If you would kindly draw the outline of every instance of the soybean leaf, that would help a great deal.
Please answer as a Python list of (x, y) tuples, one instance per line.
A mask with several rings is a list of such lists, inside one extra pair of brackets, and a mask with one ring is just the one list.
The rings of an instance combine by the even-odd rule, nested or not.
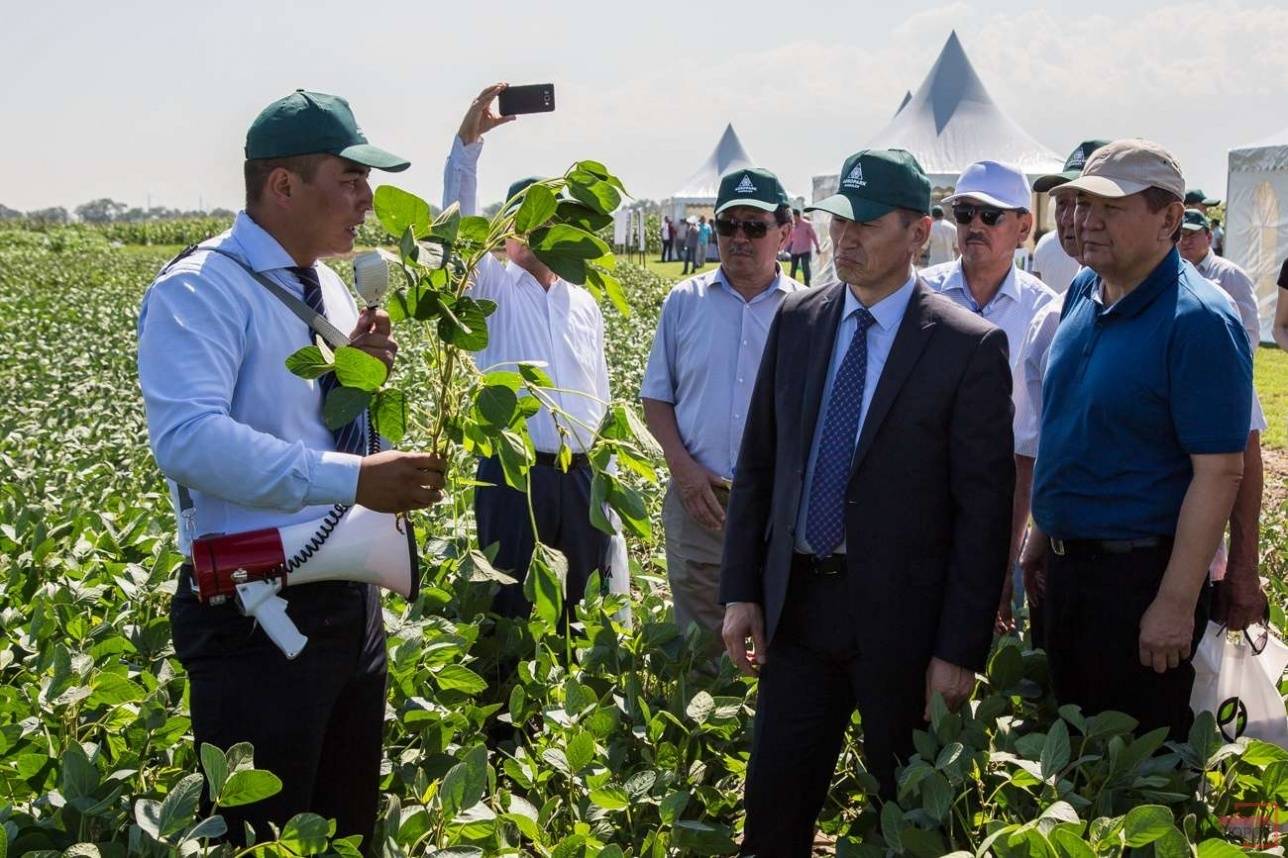
[(659, 807), (659, 814), (663, 825), (673, 825), (683, 812), (688, 803), (691, 794), (686, 790), (673, 792), (663, 799)]
[(314, 345), (301, 348), (287, 358), (285, 364), (287, 369), (298, 377), (309, 379), (314, 379), (332, 370), (332, 366), (324, 357), (319, 347)]
[(569, 767), (573, 773), (580, 771), (591, 763), (595, 756), (595, 744), (592, 735), (585, 731), (579, 731), (569, 738), (566, 748), (566, 755)]
[(534, 605), (533, 609), (537, 616), (551, 626), (556, 624), (563, 611), (563, 584), (551, 560), (554, 551), (538, 543), (524, 584), (525, 596)]
[(613, 223), (612, 215), (599, 212), (575, 200), (563, 199), (557, 203), (556, 219), (560, 222), (568, 224), (589, 232), (596, 233)]
[(527, 187), (523, 201), (515, 217), (515, 231), (521, 234), (526, 234), (543, 225), (556, 213), (557, 201), (554, 193), (548, 187), (538, 184)]
[(461, 219), (458, 228), (456, 243), (468, 242), (476, 244), (482, 244), (486, 242), (490, 231), (490, 223), (487, 218), (480, 216), (466, 216)]
[(460, 691), (471, 695), (480, 693), (488, 687), (486, 681), (474, 671), (464, 665), (456, 664), (446, 664), (440, 670), (432, 675), (440, 689)]
[(592, 160), (580, 160), (574, 166), (575, 170), (589, 174), (612, 185), (624, 194), (628, 193), (619, 178), (609, 172), (606, 166), (600, 162)]
[(715, 707), (714, 699), (706, 690), (699, 690), (691, 699), (686, 709), (686, 715), (698, 725), (704, 724), (709, 718)]
[(629, 798), (626, 792), (622, 787), (610, 784), (590, 791), (589, 796), (592, 803), (606, 810), (618, 810), (626, 808), (629, 804)]
[(555, 273), (569, 282), (580, 285), (587, 280), (587, 262), (598, 259), (612, 253), (604, 242), (588, 232), (567, 224), (557, 224), (536, 230), (530, 236), (529, 245), (534, 254)]
[(438, 331), (440, 338), (462, 349), (469, 351), (479, 351), (488, 345), (488, 330), (486, 322), (486, 315), (481, 304), (468, 296), (462, 296), (449, 303), (443, 303), (443, 314), (438, 323)]
[(462, 218), (458, 203), (453, 203), (435, 219), (429, 231), (429, 235), (445, 243), (455, 243)]
[(1173, 828), (1173, 814), (1167, 807), (1160, 805), (1141, 805), (1131, 809), (1126, 816), (1124, 827), (1125, 845), (1135, 848), (1151, 843), (1163, 836)]
[(574, 170), (569, 174), (566, 187), (569, 193), (576, 199), (592, 209), (603, 214), (611, 214), (621, 205), (621, 195), (613, 185), (600, 179), (588, 172), (581, 170)]
[(733, 842), (728, 827), (694, 820), (683, 820), (675, 823), (670, 843), (672, 847), (689, 850), (695, 854), (706, 856), (720, 856), (732, 854), (737, 851), (737, 845)]
[(354, 388), (341, 386), (331, 390), (326, 399), (323, 410), (323, 420), (327, 427), (333, 431), (348, 424), (362, 413), (371, 401), (372, 393)]
[(269, 771), (253, 769), (242, 769), (235, 772), (229, 777), (221, 796), (220, 805), (224, 807), (234, 807), (253, 803), (276, 794), (281, 790), (282, 784), (279, 778)]
[(533, 386), (543, 388), (552, 388), (554, 384), (553, 380), (541, 365), (533, 363), (518, 363), (518, 371), (523, 380)]
[(337, 380), (344, 386), (371, 392), (376, 391), (384, 382), (388, 375), (388, 367), (378, 358), (358, 348), (350, 346), (343, 346), (335, 351), (334, 365)]
[(158, 815), (158, 831), (161, 838), (166, 838), (190, 826), (197, 808), (204, 782), (202, 775), (193, 773), (186, 776), (174, 787), (170, 791), (162, 803)]
[(229, 769), (225, 755), (219, 748), (208, 743), (202, 743), (200, 750), (200, 757), (202, 766), (209, 788), (209, 795), (212, 801), (217, 803), (229, 774)]
[(383, 185), (376, 189), (373, 196), (373, 207), (377, 217), (383, 228), (392, 236), (400, 237), (410, 227), (418, 238), (430, 231), (431, 213), (429, 204), (415, 195), (393, 186)]
[(509, 425), (514, 415), (518, 400), (517, 396), (514, 390), (507, 386), (497, 385), (489, 385), (481, 389), (476, 398), (476, 406), (481, 416), (491, 425), (499, 428)]
[(623, 317), (630, 317), (631, 309), (622, 290), (621, 283), (616, 277), (592, 265), (586, 268), (586, 279), (587, 285), (593, 284), (607, 294), (615, 307)]
[(375, 431), (395, 443), (401, 441), (406, 431), (406, 395), (400, 390), (390, 389), (377, 394), (372, 406), (372, 414)]
[(1052, 782), (1070, 761), (1070, 744), (1067, 726), (1062, 720), (1057, 720), (1048, 731), (1040, 757), (1040, 763), (1042, 775), (1045, 780)]
[(278, 842), (292, 851), (295, 855), (304, 856), (322, 854), (327, 850), (329, 838), (334, 832), (334, 824), (321, 816), (311, 813), (301, 813), (292, 817), (283, 828)]

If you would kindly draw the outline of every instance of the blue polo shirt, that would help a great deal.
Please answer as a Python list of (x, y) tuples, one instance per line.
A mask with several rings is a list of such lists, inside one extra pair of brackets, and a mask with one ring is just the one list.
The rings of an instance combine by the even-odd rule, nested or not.
[(1112, 306), (1104, 307), (1099, 276), (1084, 268), (1069, 288), (1044, 379), (1042, 425), (1034, 479), (1032, 507), (1035, 520), (1047, 535), (1063, 539), (1126, 539), (1174, 535), (1182, 502), (1192, 477), (1191, 455), (1242, 452), (1246, 447), (1252, 391), (1252, 357), (1245, 332), (1222, 292), (1183, 263), (1175, 248), (1141, 284)]

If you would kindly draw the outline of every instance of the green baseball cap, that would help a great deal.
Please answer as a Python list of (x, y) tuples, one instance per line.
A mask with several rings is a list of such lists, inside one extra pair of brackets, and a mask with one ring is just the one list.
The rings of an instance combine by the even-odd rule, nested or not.
[(248, 160), (290, 157), (311, 154), (332, 154), (371, 168), (394, 172), (406, 169), (410, 162), (370, 144), (358, 125), (347, 101), (342, 97), (298, 89), (293, 93), (272, 103), (259, 114), (251, 125), (246, 137), (245, 156)]
[(1212, 206), (1218, 205), (1220, 201), (1209, 197), (1200, 189), (1186, 190), (1183, 201), (1186, 206), (1199, 205), (1197, 204)]
[(715, 214), (735, 206), (749, 206), (765, 211), (772, 212), (782, 206), (789, 205), (789, 200), (778, 178), (771, 172), (762, 168), (753, 167), (732, 171), (722, 178), (716, 199)]
[(1186, 231), (1191, 231), (1210, 230), (1210, 221), (1201, 210), (1188, 208), (1184, 211), (1182, 229)]
[(1038, 193), (1045, 192), (1078, 178), (1087, 159), (1098, 149), (1108, 144), (1108, 140), (1095, 139), (1084, 141), (1077, 146), (1065, 161), (1062, 172), (1042, 176), (1034, 181), (1033, 190)]
[(534, 176), (530, 176), (516, 181), (511, 184), (507, 190), (506, 195), (506, 201), (510, 200), (530, 186), (537, 183), (545, 180), (544, 177)]
[(908, 209), (927, 216), (930, 212), (931, 183), (921, 166), (910, 152), (900, 149), (870, 149), (857, 152), (846, 159), (839, 174), (840, 179), (837, 193), (806, 207), (807, 211), (820, 210), (859, 223), (875, 220), (896, 209)]

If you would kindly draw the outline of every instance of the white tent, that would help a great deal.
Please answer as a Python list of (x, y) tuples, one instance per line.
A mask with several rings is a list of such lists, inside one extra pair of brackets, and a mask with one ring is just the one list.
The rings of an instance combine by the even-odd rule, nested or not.
[[(952, 32), (927, 76), (912, 96), (904, 101), (888, 124), (865, 143), (865, 148), (902, 148), (914, 154), (928, 175), (939, 199), (951, 189), (962, 170), (971, 163), (988, 158), (1020, 166), (1031, 179), (1062, 170), (1064, 158), (1037, 141), (999, 108), (976, 73), (955, 32)], [(813, 200), (817, 201), (836, 192), (838, 177), (833, 174), (813, 177)], [(821, 238), (826, 232), (828, 216), (818, 211), (812, 217)], [(830, 251), (826, 246), (818, 269), (830, 274)]]
[(662, 205), (662, 210), (677, 220), (685, 217), (689, 206), (710, 208), (714, 206), (721, 177), (732, 170), (755, 166), (730, 123), (728, 124), (712, 152), (703, 163)]
[(1288, 250), (1288, 128), (1278, 134), (1258, 143), (1230, 150), (1228, 160), (1225, 255), (1246, 270), (1254, 281), (1261, 324), (1261, 338), (1263, 342), (1273, 341), (1271, 332), (1277, 296), (1277, 277)]

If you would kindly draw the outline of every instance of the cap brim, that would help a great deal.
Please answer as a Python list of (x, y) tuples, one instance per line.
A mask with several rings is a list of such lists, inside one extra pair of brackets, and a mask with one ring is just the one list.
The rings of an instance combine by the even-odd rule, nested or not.
[(1080, 171), (1069, 171), (1060, 173), (1045, 175), (1038, 178), (1033, 184), (1033, 188), (1034, 192), (1041, 193), (1048, 192), (1054, 188), (1068, 183), (1080, 177)]
[(399, 172), (406, 169), (411, 165), (409, 161), (370, 144), (357, 144), (340, 150), (334, 154), (365, 166), (389, 172)]
[(1193, 232), (1202, 231), (1207, 228), (1200, 225), (1194, 224), (1182, 224), (1181, 231), (1189, 232)]
[(896, 207), (865, 199), (838, 193), (809, 205), (804, 208), (805, 212), (822, 211), (859, 223), (874, 221), (895, 210)]
[(774, 204), (755, 199), (734, 199), (720, 204), (713, 213), (718, 214), (730, 208), (738, 206), (746, 206), (769, 212), (773, 212), (779, 207)]
[(976, 192), (956, 194), (947, 196), (941, 200), (941, 204), (950, 205), (959, 200), (969, 200), (976, 201), (995, 208), (1014, 211), (1027, 210), (1027, 205), (1019, 206), (1001, 200), (988, 194)]
[(1147, 183), (1118, 179), (1113, 179), (1102, 176), (1088, 176), (1084, 175), (1067, 183), (1063, 189), (1077, 191), (1104, 198), (1120, 198), (1144, 191), (1152, 185)]

